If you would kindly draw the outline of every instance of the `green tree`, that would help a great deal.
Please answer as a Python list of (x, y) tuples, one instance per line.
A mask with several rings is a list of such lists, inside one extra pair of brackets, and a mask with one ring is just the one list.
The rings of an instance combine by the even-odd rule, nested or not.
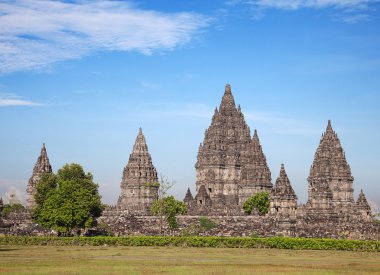
[(176, 215), (181, 214), (185, 214), (187, 210), (186, 205), (181, 201), (176, 200), (173, 196), (170, 196), (154, 201), (151, 206), (151, 211), (154, 215), (158, 215), (165, 216), (165, 220), (168, 224), (171, 229), (174, 229), (178, 227), (177, 221), (176, 219)]
[(269, 192), (259, 192), (252, 196), (244, 203), (243, 208), (246, 214), (251, 214), (253, 209), (255, 208), (259, 211), (259, 215), (264, 215), (268, 213), (269, 211), (270, 204), (269, 197)]
[(101, 203), (101, 198), (98, 192), (98, 185), (93, 182), (93, 177), (91, 173), (85, 173), (82, 167), (78, 164), (65, 164), (57, 173), (57, 175), (43, 175), (37, 186), (37, 192), (35, 196), (36, 206), (32, 216), (34, 221), (48, 228), (56, 230), (61, 234), (70, 234), (73, 230), (86, 229), (96, 224), (96, 218), (100, 216), (104, 207)]
[(51, 173), (44, 173), (41, 178), (37, 184), (36, 188), (36, 192), (35, 197), (34, 195), (36, 205), (32, 213), (32, 220), (37, 221), (43, 207), (45, 201), (46, 201), (48, 194), (50, 191), (54, 191), (57, 187), (57, 176)]
[[(160, 173), (160, 177), (159, 182), (155, 183), (158, 185), (158, 195), (157, 202), (155, 202), (154, 201), (156, 214), (159, 218), (159, 224), (160, 234), (162, 234), (163, 230), (163, 226), (165, 217), (164, 210), (164, 198), (166, 198), (168, 190), (173, 186), (174, 186), (175, 182), (173, 181), (170, 182), (167, 177), (161, 174)], [(154, 214), (152, 210), (150, 211)]]
[(20, 211), (20, 210), (24, 210), (26, 208), (20, 203), (8, 203), (10, 204), (5, 204), (3, 207), (3, 209), (0, 216), (7, 218), (11, 212)]

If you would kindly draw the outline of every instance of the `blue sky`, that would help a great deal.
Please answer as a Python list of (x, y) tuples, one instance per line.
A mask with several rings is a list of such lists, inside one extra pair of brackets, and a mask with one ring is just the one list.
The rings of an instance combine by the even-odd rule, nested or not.
[(283, 162), (301, 204), (307, 201), (307, 178), (320, 137), (330, 118), (340, 138), (355, 179), (354, 185), (356, 197), (363, 187), (368, 199), (379, 205), (380, 149), (378, 143), (380, 139), (380, 2), (368, 0), (345, 0), (171, 1), (41, 1), (17, 0), (0, 2), (0, 195), (5, 196), (10, 189), (18, 190), (22, 196), (43, 142), (45, 142), (54, 172), (65, 163), (77, 162), (93, 174), (105, 203), (114, 204), (119, 196), (122, 171), (127, 162), (140, 125), (146, 137), (156, 170), (177, 182), (171, 191), (177, 198), (183, 198), (188, 187), (195, 192), (195, 167), (197, 149), (210, 122), (214, 107), (219, 106), (226, 82), (230, 83), (236, 101), (240, 106), (252, 131), (256, 127), (275, 182)]

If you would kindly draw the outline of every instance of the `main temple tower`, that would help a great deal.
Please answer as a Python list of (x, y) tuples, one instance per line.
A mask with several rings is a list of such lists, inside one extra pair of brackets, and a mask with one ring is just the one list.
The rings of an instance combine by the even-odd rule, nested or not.
[[(225, 91), (218, 111), (216, 107), (210, 127), (206, 130), (204, 140), (200, 145), (198, 153), (197, 162), (195, 166), (197, 175), (196, 188), (198, 192), (205, 189), (213, 205), (236, 205), (245, 201), (245, 199), (259, 190), (263, 190), (270, 191), (272, 186), (269, 169), (267, 166), (265, 157), (262, 151), (256, 131), (254, 136), (251, 140), (250, 130), (245, 120), (242, 112), (240, 106), (236, 107), (234, 99), (231, 90), (231, 86), (227, 83)], [(202, 204), (204, 200), (200, 200), (197, 204)]]

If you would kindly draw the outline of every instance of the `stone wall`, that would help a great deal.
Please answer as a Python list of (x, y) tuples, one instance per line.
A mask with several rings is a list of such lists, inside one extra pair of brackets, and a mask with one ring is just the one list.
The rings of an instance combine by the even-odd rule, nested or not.
[[(376, 222), (366, 222), (348, 215), (346, 216), (332, 216), (328, 213), (319, 212), (311, 213), (304, 215), (298, 215), (294, 218), (279, 215), (277, 216), (241, 215), (237, 216), (227, 215), (222, 216), (218, 215), (204, 216), (200, 215), (182, 216), (177, 217), (178, 225), (178, 229), (174, 230), (170, 230), (165, 222), (162, 225), (162, 232), (160, 232), (160, 218), (155, 216), (134, 215), (124, 210), (119, 210), (115, 208), (108, 208), (98, 220), (100, 228), (104, 229), (105, 227), (116, 236), (160, 235), (187, 236), (193, 235), (200, 236), (241, 236), (245, 237), (254, 236), (266, 237), (277, 236), (318, 238), (357, 239), (380, 240), (380, 224)], [(26, 211), (12, 213), (12, 214), (2, 221), (8, 226), (5, 233), (9, 235), (32, 236), (49, 236), (57, 234), (51, 230), (45, 229), (31, 221), (30, 212)], [(200, 225), (200, 218), (205, 218), (215, 223), (215, 228), (207, 230)]]
[[(217, 236), (251, 236), (253, 235), (262, 237), (281, 236), (296, 237), (319, 238), (358, 239), (365, 239), (380, 240), (380, 224), (373, 222), (363, 222), (353, 219), (336, 219), (332, 218), (328, 219), (319, 213), (318, 215), (309, 215), (293, 219), (283, 216), (260, 216), (256, 215), (248, 216), (202, 216), (198, 215), (194, 216), (177, 216), (178, 229), (174, 230), (170, 230), (164, 222), (163, 227), (163, 235), (184, 235)], [(125, 212), (107, 212), (98, 221), (106, 224), (116, 236), (143, 235), (160, 235), (160, 219), (155, 216), (137, 216), (129, 214)], [(200, 224), (201, 217), (207, 218), (215, 223), (216, 227), (206, 231)]]

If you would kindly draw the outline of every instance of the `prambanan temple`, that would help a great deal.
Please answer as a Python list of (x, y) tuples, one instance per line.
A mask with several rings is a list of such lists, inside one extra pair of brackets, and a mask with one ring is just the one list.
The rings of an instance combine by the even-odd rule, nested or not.
[[(179, 228), (174, 231), (166, 229), (170, 234), (179, 235), (191, 226), (199, 228), (199, 217), (206, 216), (218, 225), (210, 231), (198, 231), (202, 235), (239, 236), (248, 236), (253, 233), (263, 236), (283, 236), (378, 239), (380, 235), (380, 227), (373, 219), (370, 207), (362, 190), (355, 201), (353, 185), (354, 178), (337, 134), (329, 121), (317, 148), (308, 179), (308, 201), (304, 204), (299, 203), (283, 164), (279, 168), (278, 176), (274, 182), (256, 129), (252, 132), (246, 122), (240, 105), (236, 106), (230, 85), (227, 83), (219, 108), (215, 108), (210, 125), (205, 132), (203, 141), (199, 146), (197, 160), (195, 164), (196, 174), (196, 193), (194, 197), (189, 188), (183, 200), (188, 208), (187, 214), (178, 217)], [(158, 198), (158, 176), (151, 157), (144, 134), (140, 128), (127, 164), (122, 174), (120, 195), (116, 205), (107, 207), (98, 221), (105, 223), (118, 235), (153, 235), (159, 233), (157, 217), (150, 215), (149, 205)], [(27, 186), (28, 208), (33, 208), (36, 185), (42, 174), (52, 171), (44, 144)], [(243, 205), (246, 200), (255, 194), (263, 191), (270, 192), (270, 211), (264, 216), (254, 211), (250, 214), (243, 212)], [(18, 224), (30, 222), (26, 215)]]

